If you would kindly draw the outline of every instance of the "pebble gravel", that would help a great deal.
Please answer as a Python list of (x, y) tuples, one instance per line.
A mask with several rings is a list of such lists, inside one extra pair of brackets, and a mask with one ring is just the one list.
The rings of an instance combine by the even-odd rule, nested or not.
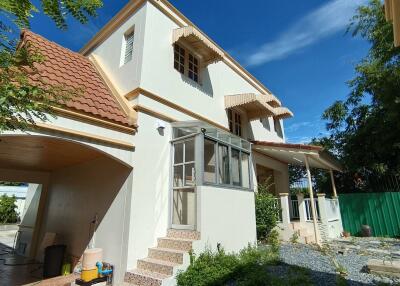
[[(290, 243), (281, 245), (280, 252), (280, 257), (283, 264), (303, 267), (308, 269), (314, 285), (321, 285), (331, 286), (338, 285), (338, 277), (337, 268), (334, 263), (335, 259), (346, 271), (348, 275), (342, 276), (346, 279), (347, 285), (355, 286), (368, 285), (400, 285), (400, 278), (386, 277), (379, 276), (368, 273), (366, 266), (369, 259), (389, 259), (392, 253), (397, 253), (400, 249), (400, 241), (396, 240), (389, 240), (386, 242), (368, 239), (352, 239), (351, 241), (341, 240), (328, 243), (323, 252), (315, 246), (295, 243), (295, 244)], [(280, 276), (285, 270), (281, 267), (277, 267), (271, 270), (275, 275)]]

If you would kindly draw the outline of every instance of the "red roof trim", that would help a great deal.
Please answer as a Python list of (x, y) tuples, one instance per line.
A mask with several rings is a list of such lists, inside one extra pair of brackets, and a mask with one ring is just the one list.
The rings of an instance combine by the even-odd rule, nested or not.
[(323, 147), (314, 145), (296, 144), (287, 143), (283, 143), (264, 141), (251, 141), (252, 144), (270, 147), (277, 147), (295, 149), (299, 150), (314, 151), (323, 151), (324, 149)]

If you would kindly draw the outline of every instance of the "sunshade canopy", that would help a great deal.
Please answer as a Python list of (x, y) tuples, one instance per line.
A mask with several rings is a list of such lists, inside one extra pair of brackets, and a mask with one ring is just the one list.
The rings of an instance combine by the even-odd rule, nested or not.
[(296, 165), (305, 165), (305, 157), (307, 156), (309, 163), (310, 167), (331, 170), (341, 171), (342, 169), (341, 165), (338, 160), (326, 151), (322, 147), (318, 146), (298, 144), (281, 143), (262, 141), (253, 141), (252, 150), (253, 150), (284, 163)]
[(224, 57), (224, 52), (219, 48), (210, 40), (199, 31), (195, 28), (191, 26), (187, 26), (173, 30), (173, 43), (183, 43), (186, 45), (191, 47), (198, 53), (203, 57), (203, 64), (207, 65), (214, 62), (220, 61)]
[(228, 109), (232, 108), (237, 107), (243, 108), (246, 112), (249, 120), (259, 119), (260, 118), (274, 116), (274, 108), (267, 103), (268, 99), (267, 95), (259, 94), (255, 94), (249, 93), (251, 94), (245, 94), (229, 95), (225, 96), (225, 108)]
[(293, 117), (293, 113), (287, 108), (285, 107), (278, 107), (274, 108), (274, 117), (277, 119), (282, 119), (289, 118)]

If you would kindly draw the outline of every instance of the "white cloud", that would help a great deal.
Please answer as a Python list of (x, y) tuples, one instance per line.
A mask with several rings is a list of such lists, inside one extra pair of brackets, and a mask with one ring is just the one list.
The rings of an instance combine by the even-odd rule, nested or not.
[(260, 65), (267, 62), (284, 58), (328, 36), (345, 29), (358, 6), (367, 2), (367, 0), (331, 0), (326, 4), (311, 12), (299, 20), (274, 41), (266, 43), (257, 50), (248, 56), (245, 60), (245, 65), (252, 66)]
[(308, 121), (303, 121), (305, 122), (300, 122), (294, 123), (285, 128), (285, 131), (288, 132), (294, 132), (302, 128), (303, 127), (309, 127), (314, 125), (313, 123)]

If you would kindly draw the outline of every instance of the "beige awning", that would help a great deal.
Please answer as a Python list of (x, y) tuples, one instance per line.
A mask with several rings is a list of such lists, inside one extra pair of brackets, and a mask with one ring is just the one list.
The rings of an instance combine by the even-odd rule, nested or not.
[(284, 107), (277, 107), (275, 108), (274, 109), (274, 118), (279, 119), (283, 119), (293, 117), (293, 114), (288, 108)]
[(282, 143), (262, 141), (252, 141), (252, 150), (258, 152), (283, 163), (295, 165), (305, 165), (305, 157), (307, 156), (309, 163), (310, 167), (331, 170), (341, 171), (342, 167), (336, 158), (319, 146), (296, 144)]
[(173, 43), (177, 43), (181, 42), (191, 47), (198, 53), (203, 57), (203, 64), (207, 65), (214, 62), (220, 61), (224, 56), (224, 52), (213, 43), (205, 36), (199, 31), (195, 28), (191, 26), (187, 26), (173, 30)]
[(275, 116), (274, 108), (267, 103), (267, 96), (262, 94), (258, 94), (248, 93), (250, 94), (245, 94), (229, 95), (225, 96), (225, 108), (228, 109), (232, 108), (237, 107), (243, 108), (246, 112), (249, 120), (252, 120), (266, 117)]

